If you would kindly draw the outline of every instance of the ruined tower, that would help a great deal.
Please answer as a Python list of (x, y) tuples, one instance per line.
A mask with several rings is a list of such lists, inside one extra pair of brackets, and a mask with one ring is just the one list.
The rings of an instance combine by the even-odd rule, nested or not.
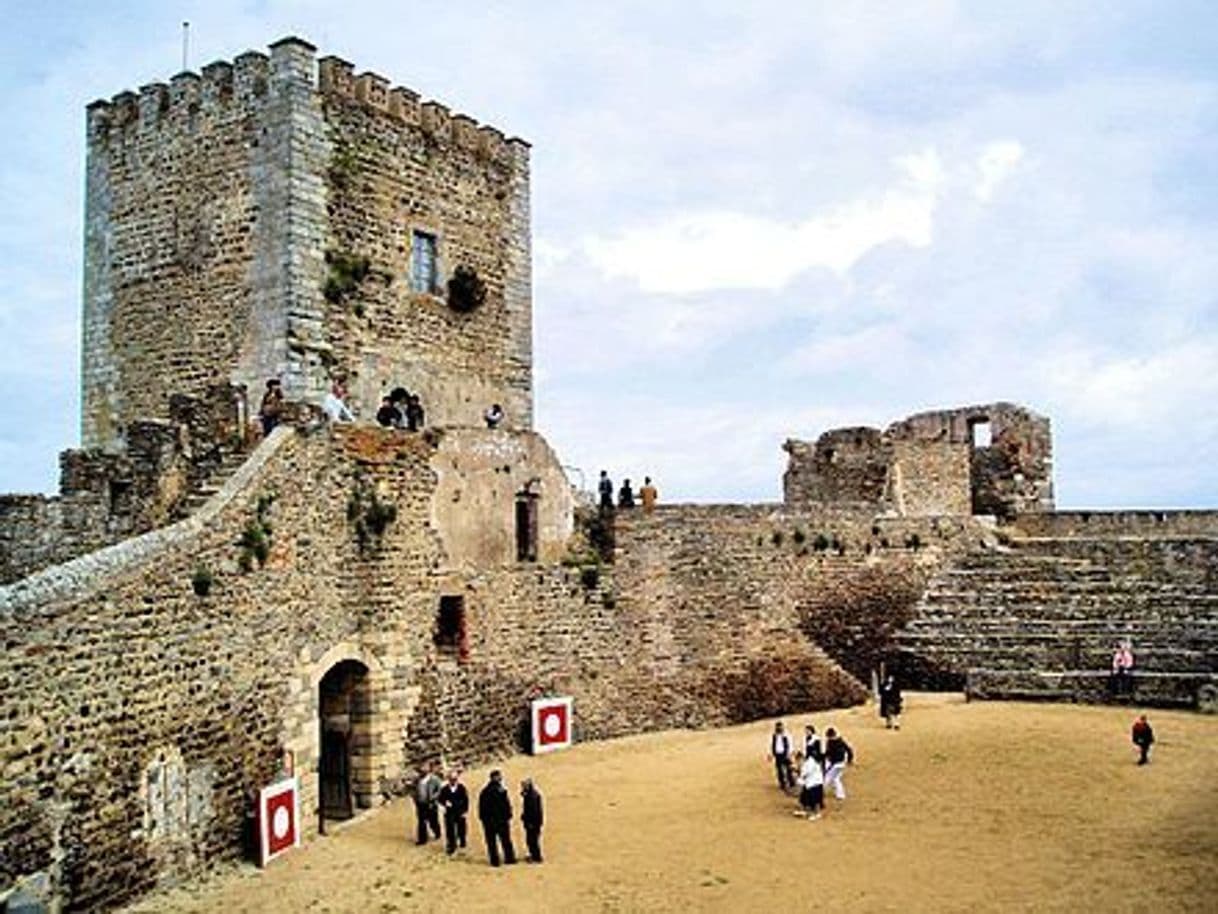
[[(346, 379), (354, 407), (368, 417), (388, 389), (400, 385), (420, 394), (432, 424), (475, 425), (489, 404), (502, 403), (510, 429), (532, 428), (529, 145), (419, 96), (333, 56), (317, 60), (313, 45), (286, 37), (264, 54), (251, 52), (189, 72), (89, 105), (82, 341), (82, 446), (113, 447), (136, 418), (164, 416), (171, 392), (193, 393), (219, 381), (245, 384), (255, 402), (266, 378), (281, 377), (289, 399), (319, 402), (332, 378)], [(476, 276), (454, 300), (447, 284), (461, 266)]]

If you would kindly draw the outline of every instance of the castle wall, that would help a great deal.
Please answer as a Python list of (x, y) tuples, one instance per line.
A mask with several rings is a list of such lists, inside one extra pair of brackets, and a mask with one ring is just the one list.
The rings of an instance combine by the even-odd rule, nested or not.
[(1218, 511), (1190, 510), (1153, 511), (1149, 510), (1119, 510), (1115, 511), (1070, 511), (1021, 515), (1014, 524), (1020, 532), (1028, 536), (1069, 536), (1074, 537), (1123, 535), (1133, 537), (1181, 536), (1198, 535), (1218, 535)]
[[(364, 670), (358, 708), (350, 714), (356, 806), (369, 806), (402, 789), (414, 763), (433, 758), (469, 764), (519, 749), (528, 699), (542, 693), (574, 695), (579, 738), (598, 738), (662, 727), (715, 724), (796, 707), (821, 707), (860, 699), (862, 687), (804, 637), (790, 635), (793, 607), (759, 599), (737, 600), (729, 579), (712, 616), (703, 602), (655, 604), (647, 597), (659, 568), (582, 569), (555, 562), (460, 563), (444, 553), (465, 529), (439, 508), (451, 504), (453, 460), (470, 509), (496, 498), (495, 461), (485, 457), (491, 432), (469, 438), (325, 425), (306, 435), (284, 425), (258, 447), (211, 501), (185, 520), (38, 573), (0, 591), (7, 641), (0, 672), (0, 719), (7, 720), (5, 784), (0, 802), (0, 886), (42, 872), (71, 908), (106, 907), (240, 854), (249, 791), (271, 780), (289, 749), (302, 779), (302, 818), (308, 835), (318, 822), (320, 683), (338, 663)], [(514, 458), (547, 489), (560, 472), (543, 442), (519, 432)], [(465, 620), (458, 644), (439, 639), (440, 597), (461, 597)], [(540, 546), (552, 554), (561, 527), (544, 523)], [(395, 516), (377, 525), (374, 503), (394, 505)]]
[[(507, 428), (531, 429), (531, 303), (528, 145), (520, 140), (505, 141), (499, 132), (433, 102), (423, 103), (410, 90), (393, 88), (373, 73), (354, 77), (352, 65), (333, 57), (321, 60), (321, 87), (325, 120), (334, 151), (329, 163), (330, 225), (325, 244), (336, 283), (344, 281), (344, 264), (367, 263), (368, 274), (343, 295), (332, 288), (326, 320), (334, 373), (347, 377), (354, 402), (367, 416), (375, 412), (382, 396), (398, 385), (420, 394), (431, 424), (477, 426), (491, 403), (502, 404)], [(434, 290), (414, 291), (411, 282), (413, 236), (417, 230), (436, 237), (439, 282)], [(467, 314), (449, 307), (445, 283), (458, 267), (473, 268), (485, 285), (486, 302)]]

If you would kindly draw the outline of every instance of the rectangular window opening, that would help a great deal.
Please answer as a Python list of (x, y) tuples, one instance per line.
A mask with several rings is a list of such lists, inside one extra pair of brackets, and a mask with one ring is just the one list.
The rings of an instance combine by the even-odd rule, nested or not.
[(434, 234), (415, 230), (412, 237), (411, 286), (413, 292), (432, 294), (438, 292), (437, 239)]
[(975, 448), (986, 448), (991, 446), (992, 442), (992, 430), (990, 421), (987, 418), (970, 422), (970, 428), (972, 444)]
[(433, 637), (434, 644), (442, 653), (464, 656), (466, 652), (466, 629), (464, 600), (463, 596), (442, 595), (440, 599), (439, 608), (437, 612)]

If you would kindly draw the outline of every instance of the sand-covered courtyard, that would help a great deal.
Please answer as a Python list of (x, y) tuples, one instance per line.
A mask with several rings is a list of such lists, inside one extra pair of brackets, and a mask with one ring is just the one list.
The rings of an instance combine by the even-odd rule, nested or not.
[[(1151, 766), (1138, 768), (1128, 735), (1133, 709), (964, 702), (956, 696), (912, 695), (901, 732), (886, 731), (869, 707), (788, 717), (791, 728), (838, 726), (853, 745), (859, 761), (847, 775), (848, 800), (815, 823), (790, 815), (795, 802), (778, 791), (765, 753), (771, 721), (706, 732), (676, 731), (579, 746), (568, 752), (501, 762), (519, 812), (518, 780), (533, 775), (546, 800), (545, 865), (489, 868), (474, 817), (469, 851), (448, 860), (440, 844), (413, 845), (413, 807), (398, 801), (273, 863), (266, 871), (227, 869), (204, 884), (148, 898), (134, 910), (188, 912), (601, 911), (963, 911), (967, 910), (1176, 911), (1218, 909), (1218, 719), (1181, 712), (1150, 712), (1158, 739)], [(475, 800), (488, 769), (479, 767), (465, 776)]]

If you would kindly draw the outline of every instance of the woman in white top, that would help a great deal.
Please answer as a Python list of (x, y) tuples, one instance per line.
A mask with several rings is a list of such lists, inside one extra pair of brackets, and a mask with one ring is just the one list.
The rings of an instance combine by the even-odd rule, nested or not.
[(799, 774), (800, 796), (800, 803), (808, 819), (818, 819), (824, 807), (824, 774), (821, 759), (812, 755), (807, 755), (804, 760)]

